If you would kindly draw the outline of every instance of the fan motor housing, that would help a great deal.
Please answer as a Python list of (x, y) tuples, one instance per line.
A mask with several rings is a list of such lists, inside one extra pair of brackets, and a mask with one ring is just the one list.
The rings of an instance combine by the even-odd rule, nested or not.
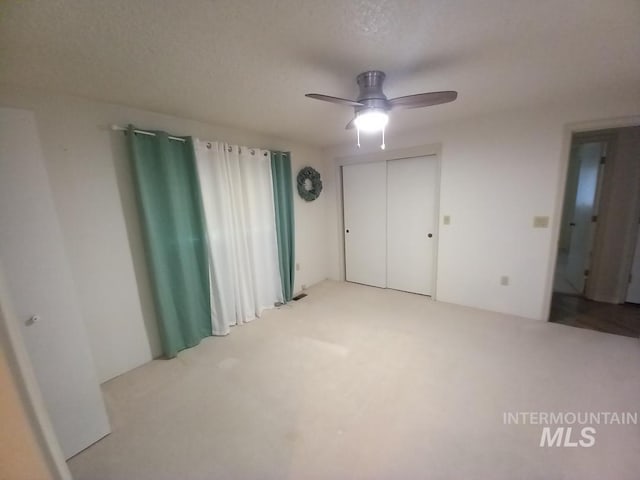
[(385, 77), (385, 73), (381, 71), (369, 71), (361, 73), (357, 76), (356, 81), (359, 87), (359, 93), (357, 101), (364, 104), (362, 107), (355, 107), (356, 114), (363, 110), (379, 109), (387, 112), (390, 108), (387, 97), (382, 91), (382, 87)]

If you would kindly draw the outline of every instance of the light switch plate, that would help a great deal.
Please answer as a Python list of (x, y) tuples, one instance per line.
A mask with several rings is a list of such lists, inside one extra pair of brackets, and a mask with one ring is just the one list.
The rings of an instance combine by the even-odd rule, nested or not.
[(451, 221), (451, 217), (448, 215), (444, 215), (443, 220), (443, 224), (445, 225), (449, 225)]
[(549, 217), (547, 216), (534, 216), (533, 219), (533, 227), (536, 228), (548, 228), (549, 224)]

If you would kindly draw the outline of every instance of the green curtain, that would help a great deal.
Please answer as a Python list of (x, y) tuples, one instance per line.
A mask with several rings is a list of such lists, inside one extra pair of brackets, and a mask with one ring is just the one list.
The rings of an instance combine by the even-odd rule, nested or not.
[(164, 354), (169, 358), (174, 357), (180, 350), (197, 345), (203, 337), (212, 335), (209, 272), (205, 228), (192, 139), (188, 136), (184, 142), (169, 139), (165, 132), (156, 132), (154, 136), (135, 133), (130, 125), (127, 133), (146, 245), (146, 249)]
[(280, 270), (283, 294), (285, 302), (291, 301), (293, 296), (295, 269), (295, 239), (293, 201), (293, 185), (290, 152), (271, 152), (271, 161), (276, 219), (276, 225)]

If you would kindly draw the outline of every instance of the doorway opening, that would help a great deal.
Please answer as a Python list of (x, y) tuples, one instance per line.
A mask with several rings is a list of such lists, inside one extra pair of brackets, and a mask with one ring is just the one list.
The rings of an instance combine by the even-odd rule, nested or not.
[(595, 138), (582, 141), (574, 137), (571, 147), (565, 194), (556, 268), (554, 279), (554, 291), (572, 295), (583, 295), (590, 264), (604, 170), (606, 163), (606, 155), (610, 140), (604, 138), (600, 140)]
[(551, 306), (550, 321), (578, 327), (634, 337), (640, 337), (640, 253), (638, 227), (640, 216), (640, 126), (576, 133), (572, 137), (567, 174)]

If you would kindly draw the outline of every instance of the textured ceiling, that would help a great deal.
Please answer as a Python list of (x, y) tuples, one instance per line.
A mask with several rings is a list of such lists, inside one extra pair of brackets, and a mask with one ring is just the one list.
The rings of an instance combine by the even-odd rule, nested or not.
[(573, 101), (587, 96), (640, 95), (640, 2), (636, 0), (404, 0), (184, 0), (32, 0), (10, 1), (0, 1), (0, 83), (42, 88), (255, 131), (321, 146), (347, 142), (354, 134), (343, 129), (353, 112), (348, 108), (304, 98), (306, 91), (351, 98), (356, 96), (355, 76), (364, 70), (379, 69), (387, 73), (385, 91), (389, 97), (435, 90), (458, 89), (460, 98), (452, 104), (392, 113), (389, 133), (422, 127), (436, 122), (542, 102)]

